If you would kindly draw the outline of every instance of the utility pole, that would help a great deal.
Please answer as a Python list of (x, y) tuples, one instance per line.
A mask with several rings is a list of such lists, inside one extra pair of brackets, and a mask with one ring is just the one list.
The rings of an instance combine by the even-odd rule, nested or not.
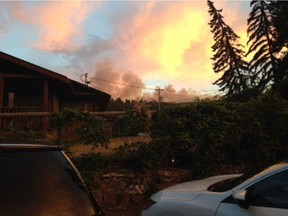
[(164, 89), (162, 89), (159, 87), (154, 90), (157, 91), (158, 99), (158, 109), (160, 112), (161, 108), (161, 103), (162, 99), (161, 95), (161, 91), (164, 91)]
[[(90, 82), (88, 79), (88, 73), (84, 73), (86, 74), (82, 74), (80, 77), (81, 81), (83, 81), (85, 85), (89, 86)], [(84, 76), (84, 80), (83, 78)]]

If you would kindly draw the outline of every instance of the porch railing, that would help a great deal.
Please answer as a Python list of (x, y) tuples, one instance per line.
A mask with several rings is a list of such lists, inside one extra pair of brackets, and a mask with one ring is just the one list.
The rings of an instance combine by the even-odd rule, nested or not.
[(32, 131), (30, 130), (37, 131), (44, 131), (48, 129), (48, 124), (50, 115), (52, 114), (49, 112), (23, 112), (19, 113), (0, 113), (0, 129), (3, 130), (15, 130)]
[(19, 113), (34, 112), (40, 112), (42, 111), (41, 108), (37, 107), (1, 107), (0, 109), (0, 113)]

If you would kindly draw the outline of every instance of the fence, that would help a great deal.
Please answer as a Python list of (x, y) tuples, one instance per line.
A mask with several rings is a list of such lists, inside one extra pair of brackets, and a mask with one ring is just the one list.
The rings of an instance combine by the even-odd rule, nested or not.
[(41, 108), (37, 107), (1, 107), (0, 109), (0, 113), (20, 113), (35, 112), (41, 112)]
[(47, 112), (25, 112), (23, 113), (0, 113), (0, 129), (3, 130), (15, 130), (32, 131), (30, 130), (37, 131), (44, 131), (48, 129), (49, 123), (49, 119), (51, 115), (51, 113)]

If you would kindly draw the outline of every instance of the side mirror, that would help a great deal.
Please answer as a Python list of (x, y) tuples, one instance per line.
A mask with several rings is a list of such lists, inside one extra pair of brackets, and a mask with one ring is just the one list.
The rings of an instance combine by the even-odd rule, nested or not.
[(236, 202), (241, 208), (248, 209), (249, 207), (249, 203), (247, 199), (247, 195), (248, 191), (245, 189), (238, 191), (233, 193), (232, 195)]

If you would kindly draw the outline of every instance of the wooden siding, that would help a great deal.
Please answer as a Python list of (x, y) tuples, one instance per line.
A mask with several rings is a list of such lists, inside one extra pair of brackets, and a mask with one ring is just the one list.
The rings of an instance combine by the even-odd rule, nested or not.
[[(73, 109), (92, 112), (97, 111), (104, 111), (106, 108), (110, 99), (110, 95), (106, 93), (90, 87), (81, 83), (69, 79), (65, 76), (30, 63), (7, 54), (0, 52), (0, 113), (38, 112), (57, 112), (67, 107)], [(12, 120), (2, 119), (5, 122), (0, 122), (1, 125), (5, 127), (10, 124), (11, 125)], [(47, 117), (42, 117), (45, 121), (43, 128), (48, 127), (48, 122)]]

